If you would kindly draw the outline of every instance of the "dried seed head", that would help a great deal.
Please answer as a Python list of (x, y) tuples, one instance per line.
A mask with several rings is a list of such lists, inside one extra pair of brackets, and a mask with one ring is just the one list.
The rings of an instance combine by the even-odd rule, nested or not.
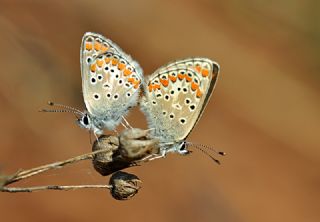
[(136, 128), (130, 128), (132, 129), (127, 129), (122, 132), (119, 137), (120, 145), (119, 151), (122, 157), (128, 160), (139, 160), (152, 154), (158, 154), (159, 152), (159, 142), (158, 140), (153, 138), (149, 138), (149, 130), (143, 130)]
[(92, 162), (95, 169), (98, 172), (103, 176), (105, 176), (113, 173), (119, 170), (130, 167), (131, 166), (135, 166), (136, 164), (129, 161), (125, 160), (121, 156), (118, 149), (119, 149), (119, 141), (118, 137), (102, 135), (94, 143), (92, 149), (92, 151), (97, 151), (103, 149), (107, 149), (107, 151), (105, 152), (99, 153), (95, 155)]
[(112, 186), (110, 190), (111, 195), (116, 199), (119, 200), (127, 200), (133, 197), (138, 191), (141, 187), (137, 184), (142, 182), (141, 181), (137, 176), (127, 173), (121, 171), (117, 171), (119, 172), (114, 173), (110, 179), (108, 184)]

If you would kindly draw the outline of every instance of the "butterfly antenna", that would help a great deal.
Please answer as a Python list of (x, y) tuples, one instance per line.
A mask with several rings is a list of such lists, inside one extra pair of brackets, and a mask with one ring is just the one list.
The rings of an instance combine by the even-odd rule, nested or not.
[(187, 141), (186, 146), (189, 147), (191, 146), (196, 148), (206, 155), (216, 163), (220, 165), (222, 163), (217, 159), (215, 158), (209, 153), (205, 150), (203, 149), (204, 148), (195, 144), (193, 144), (189, 142), (188, 143)]
[(64, 109), (43, 109), (39, 110), (39, 112), (43, 112), (60, 113), (72, 113), (76, 115), (77, 118), (77, 115), (81, 115), (80, 116), (84, 115), (84, 113), (77, 109), (67, 106), (59, 104), (56, 104), (52, 102), (48, 102), (49, 107), (50, 106), (54, 106), (59, 107)]
[(65, 105), (56, 103), (49, 101), (48, 100), (48, 105), (51, 106), (59, 107), (67, 110), (72, 110), (82, 115), (83, 115), (85, 114), (81, 111), (77, 109), (70, 106)]
[(226, 153), (222, 151), (218, 151), (211, 147), (206, 145), (201, 144), (197, 144), (189, 142), (186, 143), (192, 146), (199, 147), (200, 147), (210, 150), (215, 153), (219, 155), (224, 156), (226, 155)]

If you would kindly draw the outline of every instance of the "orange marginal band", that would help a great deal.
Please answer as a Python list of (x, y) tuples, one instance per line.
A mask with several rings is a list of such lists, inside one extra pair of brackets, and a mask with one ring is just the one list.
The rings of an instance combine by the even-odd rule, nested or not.
[(123, 73), (124, 73), (124, 76), (127, 76), (131, 74), (133, 72), (131, 70), (127, 69), (125, 69)]
[(96, 65), (97, 63), (98, 67), (100, 67), (101, 68), (103, 64), (103, 60), (97, 60)]
[(168, 74), (169, 79), (173, 82), (175, 82), (177, 78), (177, 77), (169, 75)]
[(207, 69), (203, 69), (202, 72), (201, 72), (203, 77), (207, 77), (209, 74), (209, 70)]
[(96, 65), (94, 64), (92, 64), (90, 68), (91, 72), (95, 72), (96, 70)]
[(201, 93), (200, 89), (197, 89), (196, 95), (199, 99), (202, 95), (202, 91)]
[(191, 86), (192, 91), (194, 91), (198, 89), (199, 87), (199, 85), (197, 83), (193, 82), (192, 81)]
[(185, 79), (185, 74), (183, 74), (179, 73), (178, 76), (179, 79), (182, 80), (183, 80), (184, 77)]
[(94, 48), (97, 52), (98, 51), (100, 50), (102, 45), (98, 42), (95, 42), (94, 44)]
[(160, 79), (161, 84), (165, 87), (167, 87), (169, 85), (169, 81), (166, 79)]
[(87, 51), (88, 49), (88, 51), (92, 50), (92, 43), (90, 43), (86, 42), (85, 47)]

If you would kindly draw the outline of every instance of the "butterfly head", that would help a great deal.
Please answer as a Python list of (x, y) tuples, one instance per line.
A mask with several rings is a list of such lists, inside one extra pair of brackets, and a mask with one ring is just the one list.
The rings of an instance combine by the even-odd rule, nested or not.
[(97, 127), (93, 120), (87, 112), (85, 112), (78, 118), (77, 119), (77, 123), (80, 127), (88, 130), (91, 131), (97, 135), (101, 135), (103, 133), (103, 129), (102, 131), (101, 127)]
[(82, 128), (84, 128), (90, 130), (92, 128), (91, 125), (91, 119), (88, 114), (89, 113), (83, 113), (77, 120), (77, 124)]
[(182, 155), (187, 155), (191, 153), (191, 151), (187, 149), (188, 147), (186, 142), (183, 142), (177, 145), (176, 152)]

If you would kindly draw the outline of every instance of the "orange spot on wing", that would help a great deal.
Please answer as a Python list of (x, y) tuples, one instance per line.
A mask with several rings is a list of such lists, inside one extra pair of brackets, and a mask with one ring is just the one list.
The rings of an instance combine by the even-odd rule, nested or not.
[(202, 72), (201, 72), (203, 77), (207, 77), (209, 74), (209, 70), (207, 69), (203, 69)]
[(125, 68), (125, 64), (121, 63), (118, 63), (118, 68), (119, 70), (123, 70)]
[(135, 81), (134, 84), (134, 88), (137, 89), (140, 85), (140, 81)]
[(193, 82), (191, 84), (191, 89), (194, 91), (198, 89), (199, 85), (197, 83)]
[(200, 73), (201, 72), (201, 68), (198, 64), (196, 67), (195, 65), (195, 70)]
[(192, 80), (192, 78), (187, 75), (185, 75), (185, 78), (187, 82), (193, 81)]
[(149, 84), (148, 86), (149, 90), (150, 93), (153, 89), (153, 84)]
[(92, 43), (86, 42), (85, 46), (86, 50), (90, 51), (91, 49), (92, 51)]
[(95, 42), (94, 44), (94, 48), (97, 52), (98, 51), (100, 50), (102, 46), (99, 42)]
[(128, 78), (128, 82), (133, 83), (135, 82), (135, 79), (133, 78)]
[(177, 78), (177, 77), (169, 75), (168, 74), (169, 79), (173, 82), (175, 82)]
[(196, 95), (199, 99), (202, 95), (202, 91), (201, 93), (200, 89), (197, 89)]
[(96, 64), (101, 68), (103, 64), (103, 60), (97, 60)]
[(102, 52), (104, 52), (108, 51), (108, 47), (104, 45), (103, 45), (101, 49)]
[(185, 74), (183, 74), (179, 73), (178, 76), (179, 79), (182, 80), (183, 80), (184, 77), (185, 79)]
[(118, 64), (119, 60), (114, 58), (112, 60), (112, 65), (114, 66)]
[(96, 71), (96, 64), (92, 64), (90, 68), (91, 71), (94, 72)]
[(154, 84), (153, 87), (153, 89), (160, 89), (161, 85), (160, 87), (160, 84)]
[(169, 81), (165, 79), (160, 79), (161, 84), (165, 87), (167, 87), (169, 85)]
[(112, 60), (108, 57), (105, 58), (105, 63), (107, 64)]
[(132, 70), (126, 69), (122, 72), (124, 72), (124, 76), (127, 76), (131, 74), (133, 72), (131, 71)]

